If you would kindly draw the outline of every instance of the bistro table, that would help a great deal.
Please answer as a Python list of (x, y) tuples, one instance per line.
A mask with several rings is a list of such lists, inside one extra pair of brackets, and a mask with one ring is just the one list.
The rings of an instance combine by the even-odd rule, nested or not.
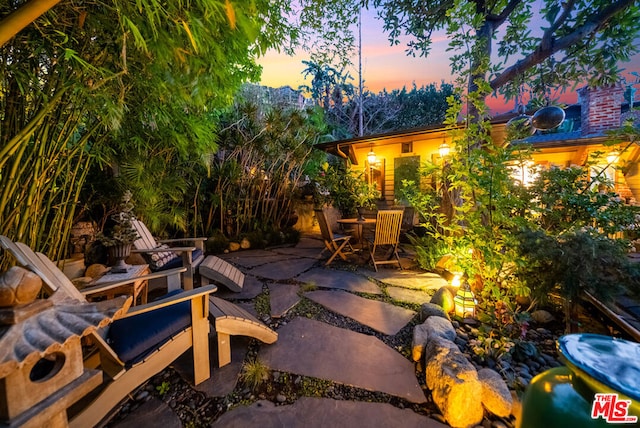
[(356, 232), (361, 250), (363, 247), (363, 232), (364, 226), (374, 226), (376, 223), (376, 219), (372, 219), (366, 218), (362, 219), (354, 218), (347, 218), (345, 219), (338, 219), (337, 223), (344, 225), (356, 226)]

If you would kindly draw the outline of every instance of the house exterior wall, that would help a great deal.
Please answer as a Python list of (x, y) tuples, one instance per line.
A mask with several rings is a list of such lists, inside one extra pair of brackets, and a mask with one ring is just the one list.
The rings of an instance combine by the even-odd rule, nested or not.
[[(602, 144), (607, 140), (604, 131), (617, 128), (621, 125), (621, 104), (623, 100), (624, 90), (620, 84), (602, 88), (583, 88), (579, 90), (581, 123), (579, 132), (568, 132), (569, 136), (549, 134), (533, 143), (538, 150), (533, 156), (534, 162), (543, 167), (559, 167), (564, 168), (574, 165), (583, 165), (594, 152), (607, 153), (613, 149)], [(359, 163), (351, 168), (367, 173), (368, 168), (367, 155), (372, 149), (384, 168), (384, 205), (397, 205), (394, 183), (396, 179), (397, 163), (404, 158), (419, 157), (421, 165), (428, 161), (438, 164), (441, 160), (438, 149), (443, 142), (453, 146), (445, 130), (432, 128), (419, 131), (410, 131), (343, 142), (342, 144), (350, 144)], [(640, 201), (640, 169), (637, 164), (640, 159), (640, 147), (634, 146), (620, 157), (619, 165), (625, 168), (615, 170), (616, 190), (630, 202)], [(492, 124), (492, 140), (498, 145), (504, 144), (506, 135), (506, 123), (500, 122)]]

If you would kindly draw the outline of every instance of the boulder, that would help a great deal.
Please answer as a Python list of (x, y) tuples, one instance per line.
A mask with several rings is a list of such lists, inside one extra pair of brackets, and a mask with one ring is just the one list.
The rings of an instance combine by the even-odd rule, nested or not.
[(555, 320), (555, 318), (552, 314), (545, 310), (536, 310), (530, 314), (531, 318), (537, 323), (542, 324), (546, 324), (551, 322)]
[(420, 312), (420, 319), (423, 321), (432, 316), (436, 316), (444, 318), (450, 320), (448, 313), (444, 310), (442, 306), (432, 303), (425, 303), (421, 305)]
[(426, 385), (431, 391), (433, 400), (442, 413), (448, 424), (454, 427), (468, 427), (476, 425), (482, 421), (484, 413), (481, 400), (482, 386), (478, 379), (477, 371), (453, 342), (437, 337), (429, 340), (425, 348), (426, 374)]
[(454, 287), (448, 286), (444, 286), (439, 289), (436, 292), (431, 298), (430, 303), (436, 304), (443, 308), (445, 312), (450, 313), (454, 311), (454, 297), (456, 292)]
[(488, 412), (500, 417), (506, 417), (510, 415), (512, 410), (512, 398), (511, 393), (506, 383), (503, 379), (500, 374), (493, 370), (488, 368), (478, 369), (478, 378), (482, 386), (482, 403)]
[(451, 322), (445, 318), (439, 317), (428, 317), (423, 324), (428, 332), (429, 338), (441, 337), (450, 341), (455, 340), (456, 336), (456, 332)]
[(412, 348), (412, 357), (415, 362), (420, 361), (423, 355), (425, 346), (428, 340), (428, 329), (424, 324), (420, 324), (415, 326), (413, 331)]
[(510, 392), (512, 399), (512, 405), (511, 414), (514, 418), (514, 426), (520, 426), (522, 414), (522, 402), (516, 391), (512, 390)]
[(229, 245), (229, 251), (232, 252), (238, 251), (241, 248), (240, 243), (234, 242), (230, 242)]
[(251, 244), (249, 240), (247, 238), (243, 238), (240, 243), (240, 248), (243, 249), (249, 249), (251, 248)]

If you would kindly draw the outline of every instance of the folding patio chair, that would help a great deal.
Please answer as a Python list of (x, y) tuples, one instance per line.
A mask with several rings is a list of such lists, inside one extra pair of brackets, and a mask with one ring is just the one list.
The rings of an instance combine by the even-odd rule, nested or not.
[(350, 243), (351, 236), (345, 235), (334, 234), (328, 224), (325, 213), (322, 209), (314, 209), (315, 214), (318, 221), (325, 246), (324, 250), (322, 251), (329, 250), (331, 255), (325, 264), (325, 266), (330, 264), (334, 260), (336, 256), (340, 256), (344, 261), (348, 260), (343, 249), (348, 248), (349, 252), (353, 253), (353, 248)]
[[(397, 264), (402, 270), (398, 254), (399, 241), (403, 215), (403, 210), (379, 210), (377, 216), (375, 234), (373, 244), (370, 255), (372, 261), (374, 265), (374, 269), (377, 271), (377, 266), (383, 264)], [(383, 253), (385, 256), (379, 256), (379, 253)]]

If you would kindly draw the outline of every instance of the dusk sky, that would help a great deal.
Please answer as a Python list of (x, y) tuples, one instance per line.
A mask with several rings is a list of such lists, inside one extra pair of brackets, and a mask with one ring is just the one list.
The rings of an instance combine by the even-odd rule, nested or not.
[[(364, 10), (363, 15), (362, 48), (364, 88), (376, 93), (385, 88), (389, 91), (395, 89), (400, 89), (405, 85), (409, 90), (414, 83), (419, 87), (427, 84), (444, 82), (453, 83), (449, 62), (449, 53), (445, 51), (448, 45), (445, 33), (433, 38), (432, 49), (428, 57), (409, 57), (405, 52), (406, 44), (390, 46), (382, 27), (382, 22), (374, 17), (374, 12)], [(272, 87), (290, 86), (296, 89), (305, 82), (301, 73), (305, 67), (301, 61), (310, 59), (304, 53), (291, 57), (273, 52), (268, 52), (266, 56), (259, 61), (263, 68), (261, 84)], [(506, 105), (503, 101), (492, 98), (487, 101), (494, 112), (504, 112), (514, 108), (513, 100)], [(640, 72), (640, 54), (634, 56), (631, 62), (619, 65), (627, 72), (632, 71)], [(577, 94), (572, 93), (561, 97), (564, 103), (573, 103), (577, 101)], [(354, 66), (351, 73), (354, 78), (352, 84), (357, 85), (357, 53), (353, 60)], [(635, 86), (640, 90), (640, 85)]]

